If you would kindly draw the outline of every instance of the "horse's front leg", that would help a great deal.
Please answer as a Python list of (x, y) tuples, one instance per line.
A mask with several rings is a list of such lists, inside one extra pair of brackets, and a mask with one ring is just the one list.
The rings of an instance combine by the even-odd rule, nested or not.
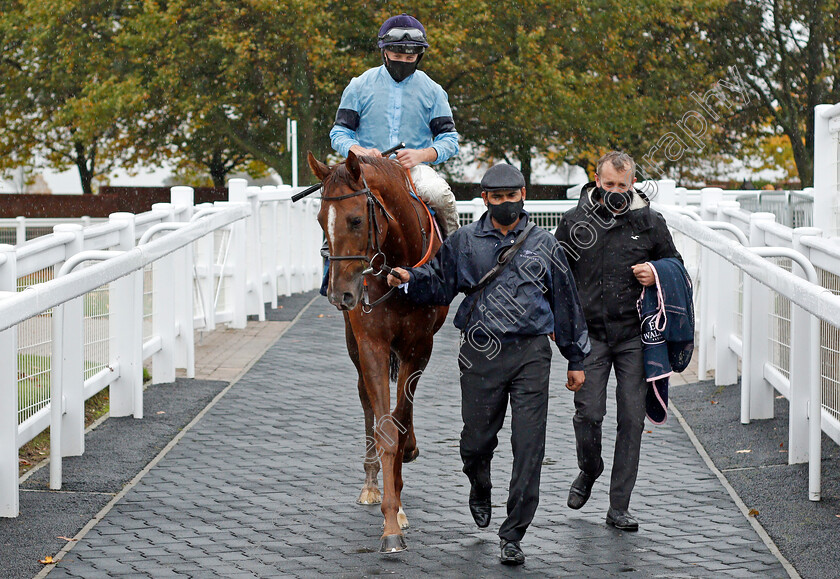
[(365, 472), (365, 482), (356, 503), (367, 505), (380, 504), (382, 499), (378, 486), (377, 478), (380, 468), (380, 463), (374, 436), (374, 414), (364, 381), (359, 360), (359, 349), (347, 313), (345, 313), (345, 333), (348, 352), (358, 372), (358, 381), (357, 385), (360, 401), (364, 412), (365, 430), (365, 456), (363, 465)]
[(416, 344), (410, 348), (411, 357), (401, 362), (398, 380), (397, 402), (393, 413), (395, 423), (401, 426), (398, 452), (402, 460), (395, 461), (394, 468), (395, 487), (399, 501), (398, 520), (401, 528), (407, 528), (409, 523), (401, 503), (401, 492), (403, 487), (402, 464), (415, 459), (419, 453), (416, 447), (413, 419), (413, 401), (416, 387), (423, 370), (426, 366), (431, 353), (431, 339), (428, 344)]
[(359, 395), (363, 407), (365, 423), (365, 456), (364, 461), (365, 481), (357, 503), (367, 505), (381, 504), (382, 496), (378, 486), (378, 474), (380, 470), (380, 463), (375, 436), (374, 427), (375, 419), (374, 412), (367, 394), (364, 380), (360, 375), (358, 383)]
[(382, 466), (383, 480), (381, 510), (385, 520), (384, 530), (381, 540), (380, 552), (391, 553), (404, 550), (406, 546), (397, 517), (399, 506), (399, 494), (395, 485), (395, 463), (401, 464), (400, 445), (401, 432), (406, 428), (399, 424), (390, 413), (390, 395), (388, 370), (389, 364), (390, 346), (370, 344), (365, 349), (360, 351), (360, 361), (364, 377), (365, 387), (374, 413), (374, 438)]

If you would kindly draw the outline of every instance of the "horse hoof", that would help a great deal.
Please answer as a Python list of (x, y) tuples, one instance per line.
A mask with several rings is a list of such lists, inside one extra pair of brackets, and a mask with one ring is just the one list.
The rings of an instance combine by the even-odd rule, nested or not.
[(392, 554), (406, 550), (407, 548), (403, 535), (387, 535), (382, 538), (379, 552), (385, 554)]
[(362, 490), (357, 502), (359, 504), (365, 505), (369, 505), (380, 504), (382, 500), (380, 491), (376, 488), (366, 488)]
[(409, 463), (415, 460), (420, 454), (419, 449), (415, 448), (414, 449), (404, 452), (403, 463)]
[(407, 529), (409, 526), (409, 522), (405, 513), (402, 507), (400, 507), (397, 515), (397, 519), (400, 529)]

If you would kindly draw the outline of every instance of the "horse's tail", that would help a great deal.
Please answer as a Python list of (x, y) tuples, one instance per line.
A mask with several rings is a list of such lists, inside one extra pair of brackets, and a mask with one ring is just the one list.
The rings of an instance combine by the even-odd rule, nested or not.
[(398, 379), (398, 375), (400, 364), (399, 360), (395, 353), (392, 350), (390, 354), (389, 367), (390, 382), (396, 383)]

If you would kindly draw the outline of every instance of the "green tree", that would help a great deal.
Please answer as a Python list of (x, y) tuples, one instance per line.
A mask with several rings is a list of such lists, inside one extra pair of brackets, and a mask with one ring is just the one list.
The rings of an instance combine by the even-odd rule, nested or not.
[(75, 166), (78, 171), (83, 192), (90, 195), (95, 177), (107, 175), (127, 155), (131, 145), (126, 139), (125, 128), (143, 100), (138, 88), (125, 73), (129, 57), (114, 40), (136, 8), (135, 3), (125, 0), (46, 0), (38, 3), (11, 1), (4, 2), (0, 23), (2, 50), (1, 69), (3, 106), (0, 114), (0, 149), (6, 166), (30, 163), (36, 155), (43, 156), (51, 166), (60, 170)]
[(714, 56), (715, 62), (737, 66), (755, 98), (744, 117), (745, 133), (749, 138), (765, 138), (781, 131), (788, 137), (802, 186), (813, 185), (814, 125), (814, 107), (818, 104), (840, 102), (840, 4), (835, 0), (731, 0), (706, 30), (716, 50)]
[[(714, 16), (721, 0), (697, 2), (666, 0), (645, 1), (590, 0), (582, 2), (525, 0), (496, 11), (489, 3), (424, 3), (423, 8), (429, 11), (433, 50), (427, 68), (449, 93), (463, 141), (478, 145), (479, 156), (494, 159), (516, 157), (530, 183), (531, 160), (536, 153), (555, 161), (579, 165), (591, 172), (598, 157), (608, 149), (624, 149), (638, 158), (650, 151), (667, 134), (674, 131), (685, 112), (692, 108), (691, 93), (715, 82), (720, 72), (708, 66), (709, 41), (696, 32)], [(731, 147), (733, 139), (722, 127), (710, 127), (703, 141), (684, 153), (696, 157)], [(661, 159), (657, 161), (660, 172), (675, 171), (680, 159)]]
[(137, 129), (137, 139), (149, 157), (172, 160), (181, 168), (205, 166), (216, 185), (223, 185), (226, 175), (254, 160), (288, 178), (292, 168), (286, 145), (286, 118), (291, 117), (298, 121), (300, 171), (306, 171), (305, 154), (308, 149), (325, 152), (329, 146), (328, 136), (341, 88), (337, 81), (342, 70), (360, 57), (351, 53), (359, 19), (352, 21), (352, 7), (336, 1), (297, 0), (280, 3), (270, 0), (209, 0), (200, 4), (184, 0), (164, 3), (146, 2), (143, 13), (133, 21), (123, 40), (140, 63), (145, 59), (155, 65), (137, 69), (141, 84), (153, 95), (148, 122)]

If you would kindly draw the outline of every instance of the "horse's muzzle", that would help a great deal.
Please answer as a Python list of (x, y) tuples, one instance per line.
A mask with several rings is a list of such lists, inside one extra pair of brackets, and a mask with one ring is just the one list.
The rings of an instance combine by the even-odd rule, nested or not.
[(329, 301), (340, 310), (347, 311), (354, 309), (359, 301), (359, 297), (350, 292), (343, 292), (340, 296), (330, 295)]

